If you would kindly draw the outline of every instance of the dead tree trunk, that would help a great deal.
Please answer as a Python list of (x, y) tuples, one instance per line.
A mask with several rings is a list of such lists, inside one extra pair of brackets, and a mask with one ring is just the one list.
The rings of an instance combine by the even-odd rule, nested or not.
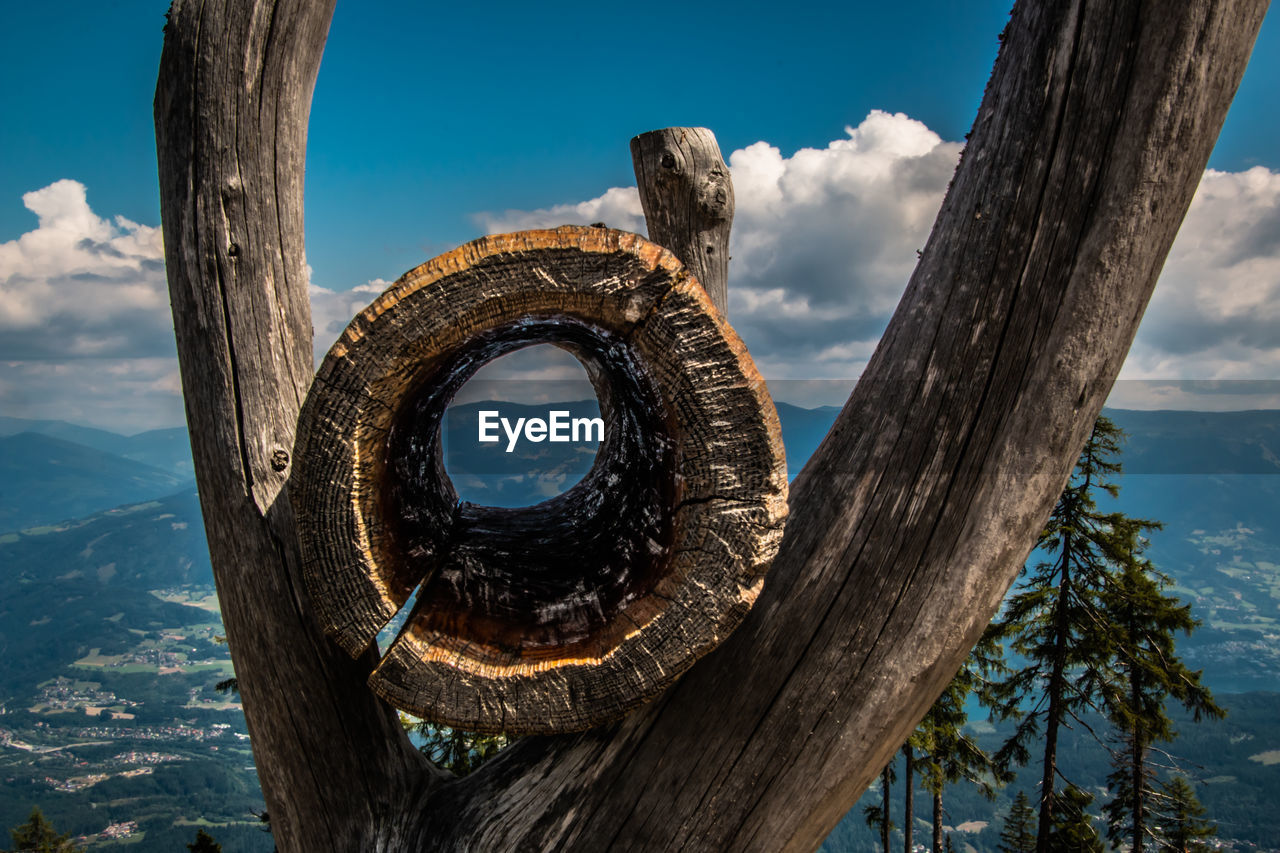
[(931, 792), (932, 808), (932, 843), (931, 850), (935, 853), (943, 853), (944, 843), (942, 824), (943, 815), (942, 798), (942, 784), (940, 781), (937, 787)]
[(176, 0), (167, 24), (156, 109), (166, 255), (190, 428), (213, 563), (273, 829), (282, 850), (547, 849), (808, 850), (817, 846), (900, 744), (958, 667), (1029, 551), (1111, 386), (1212, 147), (1266, 9), (1263, 0), (1187, 0), (1173, 4), (1022, 2), (1015, 8), (964, 156), (921, 260), (881, 344), (836, 424), (791, 490), (791, 523), (765, 590), (740, 630), (656, 701), (615, 724), (577, 735), (527, 738), (471, 777), (453, 781), (429, 769), (406, 741), (392, 712), (365, 687), (373, 653), (354, 662), (319, 633), (300, 581), (293, 515), (283, 495), (296, 416), (312, 373), (302, 223), (303, 156), (310, 96), (332, 8), (332, 0)]
[(292, 509), (284, 495), (297, 414), (312, 378), (311, 328), (303, 243), (303, 169), (310, 96), (334, 2), (240, 3), (175, 3), (169, 13), (155, 105), (166, 258), (189, 428), (215, 578), (266, 803), (278, 844), (284, 850), (367, 849), (374, 834), (398, 838), (403, 794), (436, 775), (408, 742), (393, 710), (374, 697), (365, 684), (374, 656), (355, 661), (320, 633), (302, 585)]

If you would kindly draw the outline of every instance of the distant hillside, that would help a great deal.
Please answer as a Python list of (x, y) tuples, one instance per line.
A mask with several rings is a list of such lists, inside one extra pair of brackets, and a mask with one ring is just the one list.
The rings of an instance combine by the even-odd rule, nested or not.
[(27, 432), (58, 438), (146, 464), (189, 479), (194, 476), (187, 430), (182, 427), (152, 430), (128, 436), (94, 428), (80, 426), (57, 420), (32, 420), (0, 416), (0, 438)]
[(192, 489), (154, 500), (119, 507), (60, 524), (0, 535), (0, 584), (62, 582), (90, 589), (117, 587), (141, 590), (183, 585), (213, 585), (197, 493)]
[(442, 442), (446, 469), (461, 500), (489, 506), (516, 507), (536, 504), (565, 491), (584, 477), (594, 462), (598, 444), (585, 442), (563, 443), (518, 441), (511, 453), (506, 452), (508, 441), (500, 426), (496, 431), (500, 441), (490, 444), (477, 442), (479, 411), (496, 409), (514, 425), (519, 418), (547, 418), (550, 410), (568, 411), (571, 418), (593, 418), (599, 416), (598, 402), (593, 399), (538, 405), (488, 401), (450, 406), (444, 418)]
[(195, 492), (186, 492), (163, 499), (116, 509), (57, 526), (0, 535), (0, 654), (6, 665), (0, 672), (0, 700), (47, 678), (94, 647), (109, 653), (137, 641), (131, 630), (190, 622), (189, 608), (159, 600), (149, 590), (194, 585), (213, 585)]
[[(115, 778), (75, 793), (53, 790), (45, 777), (81, 777), (81, 761), (110, 770), (124, 749), (158, 750), (155, 741), (130, 742), (122, 733), (95, 759), (79, 732), (88, 712), (32, 711), (54, 676), (90, 681), (142, 704), (121, 708), (143, 720), (235, 720), (236, 732), (244, 726), (237, 708), (212, 709), (224, 699), (209, 686), (230, 671), (197, 662), (176, 674), (163, 655), (204, 659), (227, 653), (207, 636), (217, 615), (186, 604), (204, 602), (212, 581), (197, 495), (181, 485), (180, 464), (190, 465), (184, 430), (170, 430), (127, 437), (67, 424), (0, 419), (0, 465), (9, 464), (26, 485), (18, 490), (9, 469), (0, 470), (0, 510), (42, 500), (56, 523), (0, 536), (0, 707), (8, 707), (0, 725), (25, 739), (76, 747), (62, 752), (65, 768), (15, 749), (0, 752), (0, 807), (25, 816), (29, 801), (47, 803), (61, 826), (100, 827), (110, 820), (141, 819), (147, 834), (144, 849), (175, 849), (193, 834), (184, 820), (216, 813), (209, 801), (180, 807), (181, 796), (221, 799), (214, 786), (247, 786), (231, 803), (253, 797), (250, 756), (225, 744), (197, 745), (175, 734), (162, 749), (195, 757), (149, 776)], [(1206, 624), (1179, 648), (1216, 691), (1280, 690), (1280, 478), (1272, 475), (1280, 413), (1111, 412), (1131, 436), (1122, 458), (1126, 471), (1117, 505), (1129, 514), (1163, 520), (1166, 529), (1153, 535), (1150, 555)], [(1280, 823), (1270, 817), (1269, 799), (1280, 784), (1280, 727), (1275, 726), (1277, 696), (1228, 697), (1233, 714), (1225, 723), (1202, 727), (1183, 722), (1184, 739), (1174, 751), (1205, 768), (1199, 793), (1229, 835), (1276, 843)], [(591, 446), (524, 442), (510, 455), (501, 446), (476, 446), (476, 412), (492, 402), (451, 408), (445, 431), (446, 464), (465, 499), (500, 505), (528, 505), (572, 484), (588, 470), (595, 455)], [(839, 413), (835, 406), (812, 410), (778, 403), (790, 475), (798, 473)], [(992, 820), (988, 830), (957, 835), (958, 849), (991, 850), (1009, 797), (991, 805), (958, 787), (947, 792), (948, 823)], [(874, 849), (860, 809), (854, 809), (823, 847), (832, 853)], [(1088, 785), (1105, 774), (1099, 750), (1071, 734), (1064, 761)], [(259, 835), (245, 806), (237, 805), (221, 819), (246, 818), (245, 824), (219, 826), (215, 836), (243, 840), (226, 849), (249, 849)], [(546, 417), (547, 406), (502, 405), (507, 417)], [(578, 416), (595, 416), (595, 401), (555, 405)], [(166, 468), (145, 463), (145, 453), (170, 454)], [(79, 511), (80, 481), (89, 501), (112, 501)], [(119, 490), (137, 487), (139, 498), (114, 500)], [(929, 816), (923, 794), (916, 815)]]
[(783, 403), (775, 403), (782, 429), (787, 461), (788, 477), (794, 479), (821, 443), (840, 411), (839, 407), (827, 406), (810, 409)]
[[(1170, 766), (1177, 766), (1196, 783), (1196, 794), (1208, 811), (1207, 818), (1218, 822), (1220, 838), (1245, 842), (1233, 850), (1274, 850), (1280, 847), (1280, 811), (1274, 808), (1275, 793), (1280, 787), (1280, 693), (1219, 694), (1215, 698), (1229, 711), (1226, 719), (1195, 722), (1182, 709), (1171, 709), (1179, 736), (1171, 743), (1161, 743), (1160, 774), (1167, 777)], [(951, 830), (956, 851), (995, 853), (999, 848), (999, 834), (1015, 794), (1022, 789), (1034, 803), (1041, 769), (1033, 761), (1021, 769), (1016, 780), (1001, 791), (995, 801), (988, 801), (969, 783), (950, 784), (944, 791), (944, 826)], [(1059, 750), (1060, 774), (1095, 795), (1094, 814), (1108, 798), (1106, 776), (1112, 770), (1107, 752), (1083, 726), (1063, 729)], [(869, 790), (823, 843), (821, 853), (879, 853), (878, 835), (865, 825), (863, 808), (880, 803), (879, 785)], [(972, 720), (970, 730), (987, 751), (997, 748), (1012, 730), (1012, 722), (995, 726), (979, 717)], [(892, 788), (891, 817), (895, 824), (896, 849), (902, 849), (901, 817), (904, 813), (903, 764), (900, 754), (895, 760), (899, 780)], [(931, 804), (928, 793), (919, 789), (914, 799), (915, 839), (927, 841), (930, 832)], [(1085, 720), (1099, 736), (1108, 732), (1108, 724), (1095, 714)]]
[(1280, 413), (1273, 411), (1211, 412), (1106, 410), (1106, 414), (1129, 435), (1124, 457), (1124, 469), (1127, 474), (1280, 474)]
[(1205, 679), (1214, 689), (1236, 691), (1280, 689), (1280, 476), (1251, 474), (1186, 475), (1182, 474), (1135, 474), (1122, 476), (1120, 497), (1110, 504), (1133, 516), (1162, 521), (1164, 529), (1151, 533), (1149, 555), (1159, 569), (1174, 578), (1176, 595), (1193, 605), (1193, 614), (1204, 623), (1191, 637), (1178, 641), (1190, 666), (1205, 669)]
[(25, 432), (0, 438), (0, 531), (14, 530), (71, 519), (114, 506), (147, 499), (170, 493), (181, 487), (189, 479), (179, 474), (61, 438), (29, 432)]

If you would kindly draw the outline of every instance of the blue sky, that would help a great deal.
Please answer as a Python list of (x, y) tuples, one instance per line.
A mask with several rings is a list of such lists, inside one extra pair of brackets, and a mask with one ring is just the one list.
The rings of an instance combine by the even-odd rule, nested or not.
[[(1008, 10), (1008, 2), (771, 5), (742, 3), (616, 5), (493, 3), (476, 13), (464, 4), (340, 3), (316, 88), (309, 142), (306, 215), (318, 343), (323, 350), (356, 304), (418, 262), (490, 230), (604, 218), (610, 225), (640, 230), (628, 149), (629, 137), (657, 126), (702, 125), (715, 130), (739, 188), (730, 315), (767, 375), (796, 380), (854, 378), (897, 299), (980, 99)], [(150, 109), (166, 2), (60, 3), (57, 20), (34, 7), (7, 3), (0, 14), (0, 250), (0, 408), (2, 414), (95, 423), (128, 432), (181, 422), (155, 231), (159, 218)], [(1280, 24), (1269, 18), (1210, 165), (1218, 174), (1202, 188), (1124, 375), (1134, 379), (1280, 380), (1280, 343), (1273, 332), (1280, 298), (1280, 120), (1273, 94), (1280, 80)], [(937, 176), (919, 199), (893, 193), (893, 174), (909, 166)], [(841, 241), (831, 224), (866, 232), (866, 240)], [(84, 251), (85, 237), (111, 252)], [(1253, 255), (1239, 258), (1245, 233)]]

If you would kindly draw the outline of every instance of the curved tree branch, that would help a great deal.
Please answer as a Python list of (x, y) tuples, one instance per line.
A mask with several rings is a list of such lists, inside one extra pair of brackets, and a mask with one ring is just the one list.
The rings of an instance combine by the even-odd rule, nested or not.
[(311, 328), (303, 243), (303, 170), (310, 97), (334, 3), (328, 2), (180, 2), (169, 13), (155, 104), (166, 262), (193, 453), (215, 577), (272, 830), (282, 850), (373, 849), (372, 839), (397, 834), (405, 791), (430, 779), (425, 763), (409, 744), (394, 712), (371, 695), (365, 684), (372, 656), (353, 661), (318, 631), (302, 584), (292, 511), (283, 493), (297, 414), (312, 377)]
[[(656, 703), (613, 729), (576, 738), (523, 743), (461, 791), (459, 831), (493, 849), (525, 843), (556, 849), (811, 849), (820, 844), (944, 687), (1017, 575), (1117, 374), (1165, 257), (1197, 184), (1246, 61), (1266, 4), (1189, 2), (1144, 11), (1139, 2), (1018, 4), (963, 158), (921, 262), (875, 355), (831, 432), (792, 487), (791, 522), (763, 594), (743, 627)], [(556, 797), (516, 796), (533, 777)]]
[(299, 584), (291, 514), (281, 494), (297, 408), (311, 375), (300, 212), (306, 115), (331, 3), (243, 1), (173, 8), (156, 102), (167, 257), (188, 411), (211, 550), (264, 788), (281, 849), (814, 849), (843, 815), (945, 685), (1017, 574), (1123, 361), (1170, 244), (1191, 199), (1265, 13), (1264, 0), (1189, 0), (1152, 7), (1133, 0), (1018, 3), (964, 155), (923, 256), (881, 344), (836, 424), (792, 488), (792, 522), (763, 594), (742, 628), (656, 702), (614, 725), (577, 735), (526, 739), (471, 777), (442, 784), (420, 765), (388, 712), (363, 686), (371, 658), (351, 662), (316, 632)]

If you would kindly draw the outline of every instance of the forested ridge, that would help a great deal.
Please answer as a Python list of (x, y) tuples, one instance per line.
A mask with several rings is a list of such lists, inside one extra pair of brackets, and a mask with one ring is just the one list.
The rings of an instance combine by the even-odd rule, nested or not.
[[(216, 611), (195, 493), (184, 491), (70, 520), (50, 516), (43, 525), (0, 535), (1, 633), (6, 650), (0, 727), (11, 734), (0, 752), (0, 827), (19, 826), (37, 803), (58, 830), (88, 836), (133, 820), (139, 849), (171, 850), (191, 841), (199, 824), (229, 849), (271, 849), (257, 815), (262, 805), (236, 699), (214, 688), (232, 672)], [(1280, 849), (1280, 825), (1268, 803), (1280, 784), (1280, 696), (1280, 647), (1274, 626), (1280, 583), (1280, 536), (1269, 527), (1280, 498), (1266, 466), (1275, 458), (1278, 413), (1111, 413), (1131, 433), (1120, 457), (1119, 496), (1099, 495), (1100, 509), (1164, 522), (1164, 529), (1148, 531), (1147, 558), (1174, 581), (1165, 591), (1192, 605), (1192, 615), (1204, 623), (1177, 645), (1189, 668), (1200, 669), (1227, 718), (1196, 723), (1175, 704), (1169, 709), (1178, 737), (1164, 747), (1186, 771), (1220, 836)], [(995, 850), (1018, 791), (1036, 805), (1040, 768), (1029, 763), (989, 801), (971, 782), (948, 780), (943, 788), (944, 819), (956, 849)], [(1061, 773), (1096, 798), (1090, 806), (1098, 831), (1112, 759), (1088, 730), (1105, 731), (1109, 724), (1102, 712), (1091, 709), (1059, 741)], [(784, 406), (779, 406), (791, 464), (797, 468), (824, 434), (836, 410)], [(825, 844), (828, 851), (879, 849), (879, 834), (865, 825), (865, 809), (880, 799), (875, 785)], [(989, 712), (970, 697), (963, 732), (990, 755), (1014, 732), (1015, 721), (988, 721)], [(913, 841), (928, 846), (933, 836), (928, 751), (917, 746)], [(899, 758), (890, 809), (895, 850), (903, 843), (903, 766)], [(180, 471), (181, 462), (156, 457), (152, 468)], [(543, 464), (554, 467), (570, 461), (547, 457)], [(91, 718), (85, 707), (106, 709)]]

